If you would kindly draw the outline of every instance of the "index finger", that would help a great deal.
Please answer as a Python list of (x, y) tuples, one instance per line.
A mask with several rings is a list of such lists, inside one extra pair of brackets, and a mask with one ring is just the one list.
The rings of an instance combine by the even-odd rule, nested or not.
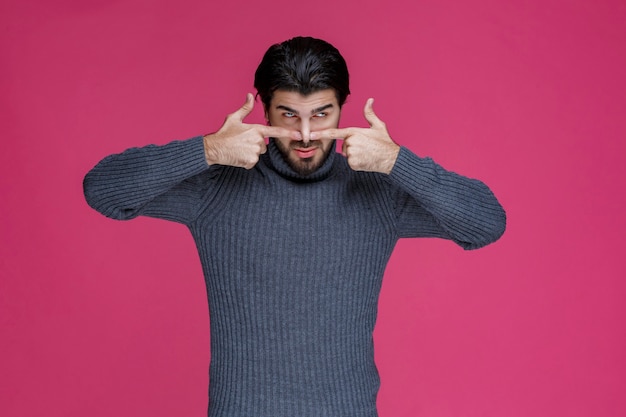
[(354, 134), (353, 130), (349, 128), (331, 128), (329, 129), (321, 130), (319, 131), (311, 132), (311, 140), (336, 139), (344, 139)]
[(300, 132), (296, 130), (292, 130), (281, 127), (273, 126), (259, 125), (259, 130), (261, 134), (265, 137), (276, 137), (289, 138), (295, 140), (301, 140), (302, 138)]

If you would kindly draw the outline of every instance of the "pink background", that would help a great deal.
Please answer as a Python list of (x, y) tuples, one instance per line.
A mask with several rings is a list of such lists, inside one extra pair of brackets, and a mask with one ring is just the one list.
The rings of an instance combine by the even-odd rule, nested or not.
[[(209, 334), (204, 283), (192, 240), (184, 226), (151, 219), (115, 223), (91, 210), (82, 198), (82, 177), (102, 156), (130, 147), (185, 138), (218, 129), (225, 115), (242, 105), (261, 55), (270, 44), (301, 34), (326, 38), (343, 52), (351, 69), (353, 93), (345, 107), (342, 125), (364, 125), (360, 109), (370, 95), (395, 140), (453, 170), (487, 181), (508, 211), (508, 230), (500, 242), (477, 252), (464, 252), (448, 241), (402, 240), (393, 256), (383, 288), (376, 337), (377, 360), (382, 378), (379, 406), (381, 417), (449, 416), (576, 417), (626, 415), (625, 241), (626, 29), (626, 7), (624, 1), (497, 0), (268, 2), (264, 1), (2, 0), (0, 7), (0, 198), (0, 416), (206, 416)], [(260, 121), (259, 106), (251, 120)]]

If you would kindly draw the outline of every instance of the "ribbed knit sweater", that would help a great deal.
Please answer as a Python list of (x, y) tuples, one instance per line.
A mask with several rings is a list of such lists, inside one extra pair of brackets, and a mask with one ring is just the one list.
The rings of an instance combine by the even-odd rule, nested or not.
[(202, 136), (161, 146), (149, 145), (106, 157), (85, 176), (84, 187), (87, 202), (102, 214), (115, 219), (129, 219), (142, 215), (180, 222), (189, 228), (197, 245), (208, 291), (210, 323), (209, 417), (375, 417), (379, 378), (374, 361), (373, 336), (379, 293), (386, 264), (399, 237), (438, 237), (452, 240), (466, 249), (475, 249), (495, 241), (505, 230), (505, 213), (490, 190), (481, 182), (447, 171), (427, 157), (422, 159), (403, 147), (390, 175), (352, 171), (343, 155), (333, 152), (319, 169), (308, 177), (299, 176), (287, 165), (273, 141), (252, 170), (206, 164)]

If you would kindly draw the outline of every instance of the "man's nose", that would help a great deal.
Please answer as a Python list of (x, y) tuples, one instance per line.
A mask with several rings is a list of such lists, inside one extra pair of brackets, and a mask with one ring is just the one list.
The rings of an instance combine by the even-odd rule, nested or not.
[(306, 144), (310, 141), (310, 126), (307, 120), (301, 122), (300, 131), (302, 138), (303, 143)]

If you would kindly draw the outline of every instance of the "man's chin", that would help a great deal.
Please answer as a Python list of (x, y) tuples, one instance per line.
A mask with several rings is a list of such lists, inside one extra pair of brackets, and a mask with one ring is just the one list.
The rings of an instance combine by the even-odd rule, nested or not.
[(289, 166), (298, 174), (303, 176), (307, 176), (312, 174), (319, 169), (321, 165), (321, 161), (314, 161), (314, 158), (308, 158), (306, 159), (290, 160)]
[(319, 146), (316, 154), (308, 158), (300, 158), (292, 147), (286, 147), (281, 143), (277, 141), (276, 144), (284, 159), (293, 171), (302, 176), (307, 176), (312, 174), (318, 170), (321, 167), (328, 157), (333, 149), (332, 146), (326, 148)]

